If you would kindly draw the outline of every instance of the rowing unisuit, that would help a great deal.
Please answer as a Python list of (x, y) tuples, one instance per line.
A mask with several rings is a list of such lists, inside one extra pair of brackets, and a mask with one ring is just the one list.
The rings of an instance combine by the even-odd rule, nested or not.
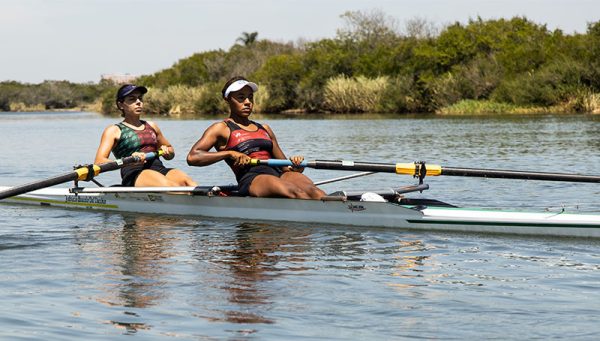
[[(144, 128), (140, 130), (135, 130), (121, 122), (115, 125), (122, 131), (119, 140), (112, 151), (116, 158), (120, 158), (128, 156), (135, 152), (142, 152), (146, 153), (153, 152), (157, 152), (157, 147), (158, 143), (156, 131), (152, 126), (145, 121), (141, 120), (143, 124)], [(136, 180), (139, 174), (145, 169), (151, 169), (165, 175), (172, 169), (165, 167), (158, 157), (143, 164), (135, 164), (121, 168), (122, 185), (127, 186), (134, 186)]]
[[(227, 144), (224, 150), (233, 150), (245, 154), (254, 159), (266, 160), (272, 157), (272, 152), (273, 144), (270, 135), (262, 125), (253, 121), (250, 122), (258, 127), (256, 131), (249, 131), (245, 130), (230, 120), (225, 120), (225, 122), (229, 128), (230, 132)], [(235, 174), (238, 181), (247, 172), (248, 168), (234, 166), (232, 160), (226, 159), (226, 161)]]
[(130, 155), (135, 152), (157, 152), (157, 135), (155, 130), (146, 121), (142, 121), (144, 128), (141, 130), (136, 130), (129, 127), (121, 122), (115, 125), (121, 130), (121, 134), (117, 144), (112, 151), (116, 158), (122, 158)]

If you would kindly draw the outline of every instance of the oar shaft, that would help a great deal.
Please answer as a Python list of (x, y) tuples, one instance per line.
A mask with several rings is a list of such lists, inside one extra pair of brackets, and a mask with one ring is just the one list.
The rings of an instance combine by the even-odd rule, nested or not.
[(553, 181), (583, 182), (592, 183), (600, 183), (600, 176), (557, 173), (535, 172), (504, 170), (484, 169), (458, 168), (448, 167), (442, 167), (441, 175), (452, 176), (477, 177), (495, 178), (514, 179), (532, 180)]
[(307, 161), (307, 167), (312, 168), (318, 169), (341, 170), (365, 171), (372, 172), (377, 172), (396, 173), (396, 164), (370, 163), (361, 162), (345, 161), (329, 161), (317, 160), (315, 161)]
[[(317, 169), (340, 170), (346, 170), (372, 172), (380, 172), (412, 175), (419, 174), (421, 164), (417, 163), (397, 163), (393, 164), (387, 163), (360, 162), (336, 160), (335, 161), (323, 160), (317, 160), (313, 161), (304, 161), (297, 166)], [(290, 160), (278, 159), (259, 160), (253, 159), (250, 165), (268, 165), (274, 167), (294, 166)], [(427, 175), (440, 175), (441, 166), (437, 165), (427, 165), (426, 168)]]
[(76, 180), (78, 178), (78, 174), (74, 171), (60, 175), (41, 181), (34, 182), (10, 188), (10, 189), (0, 192), (0, 200), (21, 194), (52, 186), (63, 183)]
[[(87, 167), (81, 167), (69, 172), (43, 180), (30, 183), (19, 186), (13, 187), (7, 190), (0, 192), (0, 200), (36, 190), (72, 181), (78, 180), (82, 181), (86, 179), (91, 169)], [(91, 168), (95, 176), (103, 172), (114, 170), (121, 168), (125, 165), (137, 162), (140, 160), (132, 156), (98, 165), (92, 165)], [(156, 157), (156, 153), (152, 152), (146, 154), (146, 159), (150, 160)]]
[[(396, 173), (396, 166), (392, 164), (366, 163), (349, 161), (325, 161), (318, 160), (314, 161), (304, 161), (299, 164), (298, 167), (305, 167), (317, 169), (344, 170), (364, 171), (371, 172), (389, 172)], [(254, 159), (251, 164), (255, 164), (266, 165), (275, 167), (296, 166), (289, 160), (281, 159), (255, 160)]]

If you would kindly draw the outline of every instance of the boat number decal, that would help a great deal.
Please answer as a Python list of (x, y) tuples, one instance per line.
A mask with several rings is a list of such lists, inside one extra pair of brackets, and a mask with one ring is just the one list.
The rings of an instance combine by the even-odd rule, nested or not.
[(367, 209), (365, 207), (361, 205), (349, 204), (347, 208), (353, 212), (359, 211), (363, 211)]
[(100, 197), (79, 196), (72, 195), (74, 196), (65, 196), (65, 202), (78, 203), (100, 204), (106, 204), (106, 200), (104, 198)]

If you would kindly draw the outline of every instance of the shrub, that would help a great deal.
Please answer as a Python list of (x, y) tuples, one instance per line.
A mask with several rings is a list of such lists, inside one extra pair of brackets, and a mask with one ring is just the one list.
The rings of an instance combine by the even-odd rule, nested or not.
[(466, 99), (485, 99), (489, 97), (491, 93), (498, 85), (502, 78), (502, 67), (498, 64), (493, 56), (477, 57), (466, 65), (459, 65), (453, 68), (453, 71), (432, 80), (429, 85), (431, 92), (431, 101), (435, 108), (440, 108), (445, 107)]
[(388, 77), (380, 77), (372, 79), (361, 76), (354, 78), (350, 78), (343, 76), (338, 76), (328, 80), (325, 86), (324, 95), (324, 106), (333, 112), (344, 113), (369, 112), (376, 112), (381, 110), (381, 104), (388, 85)]
[(548, 106), (555, 105), (568, 100), (570, 96), (578, 91), (582, 85), (581, 80), (586, 77), (585, 75), (588, 71), (579, 63), (570, 59), (568, 60), (555, 61), (537, 70), (533, 70), (510, 79), (502, 81), (498, 87), (492, 94), (491, 99), (500, 102), (506, 102), (521, 105), (535, 105)]
[(7, 111), (16, 112), (22, 112), (30, 111), (32, 112), (37, 111), (41, 111), (48, 110), (46, 106), (42, 104), (32, 105), (26, 105), (25, 103), (21, 102), (11, 102), (8, 106), (8, 107)]
[(399, 76), (389, 79), (381, 100), (379, 111), (389, 113), (414, 113), (424, 111), (425, 104), (419, 91), (419, 87), (415, 82), (415, 78), (413, 77), (400, 75)]
[(188, 101), (185, 95), (189, 93), (190, 87), (179, 85), (171, 86), (164, 89), (150, 88), (148, 92), (144, 97), (144, 106), (146, 113), (153, 115), (168, 115), (174, 111), (181, 112), (181, 107), (185, 104), (181, 101)]
[(590, 113), (600, 113), (600, 93), (594, 93), (591, 89), (583, 87), (576, 92), (572, 96), (566, 104), (567, 110), (575, 112)]
[(227, 103), (223, 100), (221, 92), (222, 85), (219, 83), (208, 83), (197, 89), (202, 93), (193, 105), (194, 116), (209, 115), (209, 116), (216, 115), (221, 115), (228, 112), (228, 107)]

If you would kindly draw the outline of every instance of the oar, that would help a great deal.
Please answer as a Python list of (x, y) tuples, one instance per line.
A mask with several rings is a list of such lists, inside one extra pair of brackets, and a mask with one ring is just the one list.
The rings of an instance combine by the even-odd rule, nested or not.
[[(575, 174), (542, 172), (489, 169), (466, 168), (444, 167), (439, 165), (427, 164), (421, 162), (409, 163), (379, 163), (344, 161), (317, 160), (315, 161), (304, 161), (298, 166), (317, 169), (362, 171), (404, 174), (416, 176), (438, 176), (442, 175), (449, 176), (479, 177), (532, 180), (557, 181), (579, 182), (600, 183), (600, 176)], [(274, 167), (294, 166), (290, 160), (275, 159), (263, 160), (252, 159), (251, 165), (266, 165)]]
[[(0, 200), (36, 190), (72, 181), (84, 181), (89, 180), (94, 176), (96, 176), (101, 173), (118, 169), (128, 164), (136, 163), (141, 160), (137, 157), (130, 156), (124, 158), (96, 165), (83, 166), (70, 172), (43, 180), (30, 183), (19, 186), (13, 187), (7, 190), (0, 192)], [(150, 160), (156, 157), (156, 153), (151, 152), (145, 154), (146, 160)], [(162, 155), (162, 151), (158, 151), (158, 155)], [(93, 176), (89, 176), (91, 172), (94, 172)]]

